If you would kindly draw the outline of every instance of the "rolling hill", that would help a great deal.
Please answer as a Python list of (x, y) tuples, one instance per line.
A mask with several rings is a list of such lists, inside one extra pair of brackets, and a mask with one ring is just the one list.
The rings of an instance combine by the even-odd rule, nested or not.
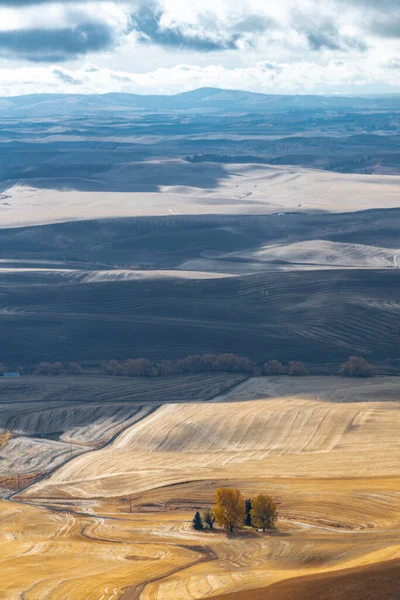
[(310, 110), (332, 108), (339, 110), (354, 110), (399, 108), (399, 96), (395, 94), (369, 97), (315, 96), (266, 95), (236, 90), (229, 90), (214, 88), (202, 88), (174, 95), (141, 95), (118, 93), (111, 93), (100, 95), (58, 94), (40, 94), (0, 98), (0, 112), (20, 118), (28, 118), (44, 116), (75, 115), (84, 113), (99, 112), (106, 113), (143, 111), (192, 111), (208, 113), (217, 112), (280, 112), (292, 110)]
[[(32, 365), (44, 360), (96, 362), (140, 356), (156, 359), (181, 358), (190, 354), (234, 352), (260, 362), (272, 359), (289, 360), (302, 360), (308, 363), (338, 363), (352, 354), (365, 354), (374, 362), (398, 359), (399, 343), (399, 310), (400, 280), (397, 269), (336, 270), (329, 271), (308, 271), (268, 272), (256, 275), (216, 279), (189, 279), (171, 278), (122, 281), (105, 281), (98, 283), (51, 282), (51, 277), (32, 285), (30, 281), (13, 283), (7, 281), (0, 287), (1, 299), (2, 360), (6, 363)], [(40, 338), (40, 354), (36, 345)]]

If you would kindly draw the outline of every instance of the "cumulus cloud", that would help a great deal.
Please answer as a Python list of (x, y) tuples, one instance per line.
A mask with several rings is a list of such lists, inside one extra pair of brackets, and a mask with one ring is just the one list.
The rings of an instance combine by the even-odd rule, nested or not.
[(253, 36), (263, 34), (269, 29), (277, 25), (272, 19), (260, 14), (247, 14), (223, 21), (219, 21), (211, 11), (206, 11), (197, 15), (193, 22), (180, 21), (168, 14), (158, 2), (146, 2), (131, 14), (129, 28), (136, 32), (139, 41), (177, 49), (188, 49), (201, 52), (210, 52), (222, 50), (233, 50), (253, 43)]
[(306, 31), (305, 34), (312, 50), (317, 51), (324, 49), (333, 50), (340, 50), (347, 51), (353, 49), (361, 51), (367, 51), (367, 46), (364, 42), (353, 37), (340, 34), (336, 26), (332, 23), (325, 23), (323, 26)]
[[(102, 63), (93, 73), (60, 69), (54, 65), (45, 71), (48, 88), (83, 90), (112, 90), (169, 92), (204, 85), (220, 85), (257, 90), (323, 90), (341, 86), (399, 85), (393, 82), (397, 74), (396, 61), (400, 31), (400, 0), (334, 0), (281, 0), (277, 2), (224, 0), (89, 0), (0, 0), (0, 57), (18, 67), (28, 63), (65, 63), (88, 56), (85, 60)], [(187, 62), (189, 66), (176, 65), (177, 60)]]
[[(276, 6), (257, 0), (250, 0), (245, 6), (231, 0), (205, 0), (201, 3), (181, 0), (104, 0), (98, 3), (91, 0), (52, 0), (50, 9), (43, 13), (43, 4), (50, 4), (50, 0), (0, 0), (0, 11), (7, 11), (0, 20), (1, 37), (0, 48), (3, 56), (35, 61), (55, 61), (71, 59), (86, 53), (98, 52), (124, 42), (133, 33), (137, 44), (153, 45), (171, 49), (179, 49), (202, 53), (256, 48), (266, 51), (268, 44), (293, 45), (293, 37), (297, 39), (296, 43), (315, 52), (326, 51), (336, 52), (366, 51), (367, 45), (361, 36), (351, 35), (343, 27), (332, 0), (304, 0), (300, 6), (293, 0), (283, 0)], [(386, 36), (394, 36), (396, 24), (386, 27), (375, 20), (374, 31)], [(70, 25), (65, 22), (73, 11), (80, 16), (80, 21)], [(49, 27), (46, 21), (59, 19), (57, 26)], [(30, 21), (43, 20), (43, 25), (34, 27)]]
[(237, 36), (219, 36), (214, 33), (178, 23), (174, 23), (167, 25), (162, 23), (163, 12), (159, 5), (151, 3), (138, 8), (140, 9), (131, 15), (130, 25), (130, 29), (136, 32), (140, 41), (145, 43), (149, 43), (177, 48), (183, 47), (205, 52), (219, 50), (228, 48), (233, 49), (237, 41)]

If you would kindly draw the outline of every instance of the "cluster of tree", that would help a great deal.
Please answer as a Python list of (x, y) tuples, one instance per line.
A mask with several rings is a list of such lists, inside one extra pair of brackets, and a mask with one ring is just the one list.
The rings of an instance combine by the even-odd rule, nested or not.
[(41, 362), (35, 370), (35, 374), (40, 375), (60, 375), (64, 374), (75, 375), (82, 375), (83, 371), (82, 367), (78, 363), (74, 362), (67, 363), (57, 362), (52, 363), (50, 362)]
[(286, 367), (280, 361), (276, 360), (272, 360), (264, 364), (263, 369), (263, 373), (267, 375), (283, 375), (287, 374), (293, 376), (306, 376), (309, 374), (307, 369), (303, 362), (297, 361), (290, 361)]
[(348, 360), (340, 366), (339, 374), (348, 377), (372, 377), (375, 375), (375, 371), (374, 367), (363, 358), (356, 356), (350, 356)]
[(249, 373), (255, 372), (255, 364), (246, 357), (240, 357), (234, 354), (204, 354), (202, 355), (192, 355), (182, 359), (174, 361), (170, 361), (154, 362), (143, 358), (131, 359), (121, 362), (114, 360), (102, 363), (101, 368), (104, 373), (108, 375), (121, 376), (146, 376), (151, 377), (184, 373), (215, 372), (222, 371), (226, 372)]
[(212, 530), (215, 522), (228, 532), (232, 532), (243, 525), (265, 530), (274, 528), (277, 517), (277, 507), (275, 502), (271, 496), (260, 494), (251, 499), (245, 501), (239, 489), (225, 488), (219, 488), (216, 493), (216, 503), (212, 509), (208, 508), (201, 513), (197, 511), (193, 519), (193, 528), (196, 530), (202, 530), (207, 526)]
[(128, 376), (132, 377), (139, 376), (143, 376), (150, 377), (159, 375), (156, 363), (144, 358), (139, 358), (137, 359), (129, 359), (123, 362), (113, 360), (101, 363), (100, 367), (103, 372), (108, 375), (119, 376)]

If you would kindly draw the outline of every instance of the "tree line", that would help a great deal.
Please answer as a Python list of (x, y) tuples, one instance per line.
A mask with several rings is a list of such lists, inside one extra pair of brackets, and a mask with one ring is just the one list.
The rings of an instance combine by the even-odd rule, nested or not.
[[(246, 357), (241, 357), (235, 354), (196, 354), (177, 360), (167, 360), (160, 362), (154, 362), (143, 358), (131, 359), (121, 362), (114, 360), (101, 363), (101, 369), (105, 374), (113, 376), (144, 376), (153, 377), (186, 373), (217, 372), (230, 372), (250, 374), (255, 374), (260, 371), (256, 364)], [(308, 371), (303, 362), (297, 361), (290, 361), (286, 367), (278, 361), (271, 361), (262, 366), (262, 373), (272, 375), (287, 374), (293, 376), (301, 376), (308, 375)]]
[(227, 532), (232, 532), (243, 526), (253, 527), (262, 531), (274, 529), (278, 514), (277, 511), (277, 506), (274, 500), (271, 496), (264, 494), (260, 494), (250, 499), (245, 500), (239, 489), (221, 487), (216, 491), (216, 501), (213, 508), (207, 508), (201, 512), (197, 511), (194, 516), (192, 523), (195, 530), (200, 531), (206, 528), (213, 529), (215, 522)]
[(109, 361), (101, 364), (101, 368), (104, 373), (108, 375), (121, 376), (146, 376), (153, 377), (186, 373), (219, 372), (223, 372), (246, 373), (250, 374), (255, 372), (257, 368), (255, 364), (250, 359), (232, 353), (228, 354), (201, 354), (191, 355), (179, 360), (166, 360), (159, 362), (155, 362), (144, 358), (130, 359), (121, 362), (114, 360)]
[[(248, 358), (229, 353), (230, 354), (201, 354), (191, 355), (179, 360), (166, 360), (157, 362), (144, 358), (128, 359), (124, 361), (111, 360), (100, 364), (100, 369), (105, 375), (112, 376), (145, 377), (156, 377), (188, 373), (217, 372), (228, 372), (250, 374), (260, 373), (260, 368)], [(308, 376), (309, 372), (302, 361), (291, 361), (286, 365), (277, 360), (271, 360), (262, 366), (261, 373), (270, 376), (288, 375), (293, 376)], [(33, 372), (37, 375), (83, 375), (83, 367), (78, 362), (69, 362), (65, 363), (58, 361), (54, 362), (41, 362)], [(352, 356), (342, 364), (338, 373), (340, 375), (350, 377), (371, 377), (375, 375), (375, 368), (363, 358), (356, 356)], [(7, 371), (5, 365), (0, 362), (0, 377)], [(24, 372), (24, 367), (13, 369), (21, 374)]]
[(65, 374), (70, 375), (79, 375), (83, 374), (83, 370), (80, 364), (75, 362), (63, 363), (58, 361), (56, 362), (41, 362), (35, 370), (35, 374), (40, 375), (61, 375)]

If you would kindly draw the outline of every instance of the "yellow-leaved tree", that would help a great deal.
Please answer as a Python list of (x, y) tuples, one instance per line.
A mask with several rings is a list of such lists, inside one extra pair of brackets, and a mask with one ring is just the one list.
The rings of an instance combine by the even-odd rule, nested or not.
[(277, 518), (277, 507), (275, 502), (271, 496), (260, 494), (251, 500), (251, 522), (253, 526), (264, 531), (273, 528)]
[(245, 508), (243, 496), (238, 489), (224, 488), (219, 488), (216, 493), (216, 504), (213, 510), (217, 523), (228, 531), (231, 532), (238, 527), (243, 524), (245, 516)]

